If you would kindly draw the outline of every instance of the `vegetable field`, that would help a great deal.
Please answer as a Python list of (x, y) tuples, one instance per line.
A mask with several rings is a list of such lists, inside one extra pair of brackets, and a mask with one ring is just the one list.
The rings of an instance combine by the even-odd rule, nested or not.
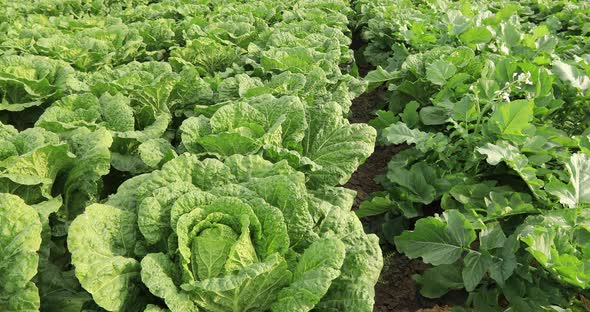
[(246, 312), (369, 311), (590, 312), (590, 5), (588, 1), (312, 0), (161, 0), (60, 0), (0, 1), (0, 311)]

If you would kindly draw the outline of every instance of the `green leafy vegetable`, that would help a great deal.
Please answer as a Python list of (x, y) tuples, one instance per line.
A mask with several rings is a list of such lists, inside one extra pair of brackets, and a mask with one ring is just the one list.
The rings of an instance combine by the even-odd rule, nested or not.
[(380, 97), (387, 101), (376, 106), (382, 109), (371, 123), (380, 129), (378, 142), (387, 145), (410, 145), (392, 157), (384, 174), (377, 179), (384, 189), (363, 202), (358, 214), (379, 219), (382, 236), (410, 258), (418, 258), (434, 266), (417, 278), (424, 296), (436, 299), (455, 289), (464, 289), (468, 294), (463, 307), (454, 307), (459, 311), (538, 311), (583, 309), (578, 299), (585, 296), (588, 288), (585, 266), (585, 222), (588, 200), (585, 193), (588, 168), (588, 113), (587, 98), (589, 61), (585, 47), (587, 42), (588, 5), (580, 3), (542, 3), (537, 1), (478, 2), (380, 0), (355, 2), (355, 9), (361, 15), (355, 22), (367, 44), (361, 51), (365, 60), (377, 68), (364, 77), (373, 89), (382, 85)]
[[(364, 233), (362, 226), (350, 209), (351, 199), (349, 192), (330, 188), (312, 193), (306, 190), (304, 176), (288, 166), (285, 161), (273, 164), (257, 156), (229, 156), (224, 163), (214, 160), (199, 161), (192, 155), (185, 154), (163, 165), (162, 170), (128, 180), (105, 204), (92, 205), (72, 223), (68, 240), (77, 276), (99, 305), (108, 310), (135, 310), (144, 306), (149, 297), (144, 293), (142, 283), (155, 296), (163, 299), (167, 307), (173, 311), (222, 310), (239, 310), (308, 311), (313, 308), (353, 311), (372, 311), (374, 287), (382, 264), (381, 254), (376, 237)], [(342, 204), (322, 199), (331, 196), (337, 191), (342, 193)]]

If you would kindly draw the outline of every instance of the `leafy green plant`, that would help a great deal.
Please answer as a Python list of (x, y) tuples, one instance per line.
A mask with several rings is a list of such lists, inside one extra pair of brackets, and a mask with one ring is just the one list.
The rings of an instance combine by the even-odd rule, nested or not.
[(223, 163), (212, 159), (200, 161), (194, 156), (185, 154), (165, 164), (161, 170), (127, 180), (106, 203), (90, 206), (71, 226), (68, 244), (72, 253), (77, 276), (99, 305), (108, 310), (139, 310), (151, 301), (143, 289), (145, 285), (151, 294), (164, 300), (165, 306), (173, 311), (221, 310), (298, 311), (321, 310), (372, 311), (373, 289), (383, 263), (376, 236), (365, 234), (361, 224), (350, 209), (354, 193), (340, 188), (325, 188), (312, 192), (306, 190), (304, 176), (282, 162), (273, 164), (257, 156), (230, 156)]
[[(0, 4), (0, 134), (0, 191), (11, 207), (0, 210), (0, 219), (37, 215), (28, 233), (36, 243), (24, 249), (30, 258), (15, 283), (5, 281), (4, 271), (17, 271), (10, 252), (20, 237), (15, 226), (1, 231), (12, 243), (6, 246), (9, 256), (0, 259), (0, 310), (63, 311), (145, 310), (149, 311), (234, 310), (285, 311), (333, 310), (370, 311), (374, 301), (374, 285), (383, 262), (376, 237), (365, 233), (359, 219), (350, 211), (354, 193), (334, 186), (344, 184), (373, 150), (376, 132), (365, 124), (349, 124), (346, 118), (353, 98), (362, 93), (367, 85), (356, 77), (348, 20), (352, 12), (347, 1), (235, 1), (135, 0), (117, 1), (7, 1)], [(186, 228), (178, 229), (179, 220), (149, 221), (155, 199), (169, 198), (156, 214), (170, 216), (172, 207), (191, 196), (204, 196), (202, 205), (187, 208)], [(244, 292), (228, 302), (224, 299), (232, 287)], [(198, 255), (221, 256), (215, 264)], [(243, 107), (257, 111), (247, 116), (239, 116)], [(161, 185), (152, 190), (148, 184), (158, 181)], [(167, 182), (157, 180), (164, 174), (171, 179)], [(215, 250), (218, 241), (227, 247)], [(31, 299), (23, 303), (21, 293)], [(233, 111), (238, 117), (226, 119)]]
[(89, 202), (93, 202), (97, 197), (101, 187), (101, 177), (108, 173), (110, 156), (109, 149), (112, 139), (109, 133), (103, 129), (92, 133), (86, 129), (78, 129), (61, 138), (56, 134), (41, 128), (32, 128), (19, 132), (11, 126), (0, 124), (2, 153), (0, 157), (0, 188), (2, 192), (18, 195), (29, 204), (35, 204), (54, 199), (56, 193), (62, 196), (65, 200), (62, 215), (66, 219), (70, 219), (76, 216)]
[(275, 161), (286, 159), (293, 167), (308, 173), (309, 186), (334, 185), (345, 183), (360, 164), (372, 153), (376, 134), (373, 128), (365, 124), (350, 124), (341, 117), (342, 113), (339, 105), (335, 103), (327, 103), (321, 106), (307, 107), (296, 97), (288, 96), (277, 98), (270, 95), (250, 98), (247, 102), (229, 103), (219, 108), (209, 119), (203, 116), (187, 118), (180, 128), (183, 145), (189, 151), (196, 154), (209, 154), (221, 157), (225, 157), (235, 154), (249, 155), (261, 152), (268, 158)]
[[(587, 107), (579, 102), (586, 98), (587, 62), (572, 56), (572, 51), (580, 51), (585, 39), (570, 33), (573, 28), (562, 27), (556, 16), (569, 16), (565, 11), (585, 12), (586, 4), (572, 4), (566, 9), (558, 5), (549, 7), (536, 1), (495, 3), (483, 1), (472, 6), (464, 2), (416, 3), (405, 1), (359, 1), (356, 8), (368, 14), (358, 22), (369, 42), (364, 54), (377, 68), (365, 77), (371, 89), (387, 85), (385, 104), (371, 123), (379, 130), (381, 144), (405, 144), (409, 146), (391, 159), (386, 174), (378, 179), (385, 189), (362, 204), (358, 214), (362, 216), (380, 215), (384, 222), (381, 230), (385, 238), (410, 258), (419, 258), (434, 266), (418, 278), (423, 296), (437, 299), (453, 289), (464, 289), (468, 294), (464, 310), (472, 311), (538, 311), (573, 308), (578, 304), (576, 295), (586, 293), (584, 262), (585, 211), (589, 205), (583, 193), (588, 159), (586, 144), (588, 128)], [(426, 208), (437, 211), (434, 216), (425, 215)], [(546, 10), (556, 14), (551, 18)]]
[(62, 96), (71, 93), (84, 90), (85, 88), (84, 84), (80, 82), (74, 70), (66, 63), (39, 56), (28, 55), (24, 56), (12, 55), (2, 55), (0, 58), (0, 67), (2, 68), (0, 72), (0, 111), (8, 111), (13, 112), (25, 110), (27, 108), (45, 104)]

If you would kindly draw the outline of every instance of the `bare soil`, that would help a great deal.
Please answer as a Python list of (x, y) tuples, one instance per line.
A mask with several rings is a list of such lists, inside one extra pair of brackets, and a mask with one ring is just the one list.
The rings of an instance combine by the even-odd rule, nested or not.
[(384, 267), (379, 281), (376, 286), (376, 303), (374, 308), (374, 312), (413, 312), (417, 311), (426, 312), (434, 312), (451, 311), (443, 309), (444, 305), (438, 306), (436, 301), (425, 298), (419, 294), (419, 287), (411, 276), (422, 273), (429, 266), (418, 260), (411, 260), (406, 257), (395, 252), (391, 251), (385, 255)]
[[(385, 173), (387, 168), (388, 163), (393, 156), (404, 148), (403, 146), (376, 146), (374, 152), (357, 170), (345, 186), (358, 192), (353, 209), (357, 209), (361, 202), (367, 199), (370, 194), (379, 191), (383, 190), (381, 186), (373, 180), (375, 177)], [(375, 117), (374, 113), (383, 100), (382, 96), (385, 91), (382, 89), (377, 89), (372, 92), (364, 93), (353, 101), (349, 118), (351, 123), (366, 123)], [(361, 72), (367, 72), (366, 66), (360, 66)]]
[(439, 306), (437, 305), (431, 308), (421, 309), (416, 312), (450, 312), (451, 310), (451, 308), (447, 306)]

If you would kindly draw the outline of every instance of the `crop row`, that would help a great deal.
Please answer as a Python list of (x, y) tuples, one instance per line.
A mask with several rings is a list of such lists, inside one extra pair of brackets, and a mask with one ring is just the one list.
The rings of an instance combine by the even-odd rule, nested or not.
[(377, 131), (367, 124), (350, 124), (347, 119), (352, 99), (364, 91), (367, 83), (354, 77), (354, 58), (350, 47), (349, 17), (353, 12), (346, 0), (257, 1), (95, 1), (58, 0), (0, 2), (0, 262), (0, 311), (307, 311), (373, 311), (374, 288), (383, 263), (377, 236), (366, 234), (357, 216), (350, 210), (356, 193), (341, 187), (373, 151)]
[[(407, 148), (392, 157), (386, 173), (378, 179), (385, 191), (377, 193), (361, 205), (359, 216), (377, 216), (382, 220), (381, 235), (409, 257), (421, 259), (433, 266), (417, 278), (423, 297), (440, 298), (452, 290), (464, 290), (468, 295), (464, 307), (455, 307), (453, 311), (582, 311), (590, 281), (588, 266), (590, 183), (589, 114), (588, 97), (590, 65), (588, 3), (581, 1), (452, 1), (358, 0), (354, 9), (360, 14), (355, 23), (368, 43), (362, 52), (364, 60), (377, 68), (366, 75), (370, 88), (382, 96), (383, 104), (371, 124), (379, 131), (378, 143), (386, 145), (407, 144)], [(443, 212), (432, 216), (426, 212), (439, 209)]]

